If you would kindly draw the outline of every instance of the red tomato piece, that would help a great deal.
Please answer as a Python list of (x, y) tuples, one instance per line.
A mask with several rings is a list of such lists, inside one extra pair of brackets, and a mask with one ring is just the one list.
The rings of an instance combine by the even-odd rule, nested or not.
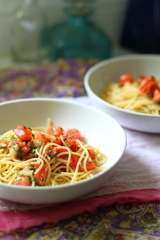
[(147, 77), (143, 75), (140, 75), (138, 78), (139, 81), (141, 81), (145, 79)]
[(54, 131), (52, 126), (49, 126), (46, 131), (47, 134), (52, 135), (54, 134)]
[[(48, 167), (46, 163), (44, 164), (43, 164), (42, 168), (35, 174), (34, 172), (34, 176), (38, 184), (42, 186), (46, 184), (45, 183), (48, 173)], [(35, 164), (33, 165), (36, 172), (36, 169), (38, 169), (40, 165), (39, 164)]]
[(64, 137), (65, 135), (68, 144), (72, 151), (77, 151), (79, 147), (78, 146), (76, 142), (76, 140), (84, 141), (83, 140), (83, 138), (79, 130), (77, 129), (69, 129), (64, 132)]
[(127, 83), (133, 83), (133, 76), (129, 73), (121, 75), (118, 81), (120, 86), (122, 87), (123, 86)]
[(21, 147), (20, 145), (21, 153), (22, 157), (23, 157), (27, 156), (30, 151), (30, 148), (26, 145), (25, 145)]
[(57, 148), (55, 149), (56, 151), (56, 155), (60, 153), (67, 153), (68, 152), (67, 149), (61, 148)]
[[(71, 157), (71, 162), (74, 167), (76, 167), (78, 163), (80, 157), (77, 155), (72, 154)], [(81, 162), (78, 169), (79, 172), (84, 172), (83, 163)]]
[(153, 95), (155, 91), (155, 90), (159, 90), (159, 88), (157, 84), (154, 84), (156, 85), (152, 85), (150, 88), (150, 92), (152, 96)]
[[(93, 162), (88, 162), (86, 165), (86, 170), (89, 171), (94, 170), (96, 168), (96, 164)], [(83, 164), (80, 164), (79, 169), (80, 172), (84, 172), (85, 170)]]
[(71, 161), (74, 166), (76, 166), (78, 162), (80, 157), (77, 155), (72, 154), (71, 157)]
[(24, 186), (31, 186), (31, 182), (29, 178), (24, 176), (21, 177), (15, 181), (14, 182), (13, 184)]
[(52, 128), (54, 127), (48, 127), (47, 132), (46, 130), (47, 134), (48, 134), (55, 137), (54, 141), (53, 139), (52, 141), (57, 144), (62, 145), (62, 142), (60, 136), (63, 135), (64, 131), (62, 127), (58, 126), (56, 127)]
[(158, 89), (158, 87), (157, 83), (155, 79), (151, 77), (146, 77), (146, 78), (142, 80), (140, 86), (139, 85), (139, 90), (143, 93), (149, 93), (153, 94), (153, 92), (157, 87)]
[(54, 141), (53, 142), (59, 145), (62, 145), (62, 142), (60, 137), (55, 137)]
[(74, 129), (69, 129), (65, 131), (65, 135), (67, 138), (68, 139), (72, 139), (76, 140), (77, 139), (82, 140), (83, 138), (80, 131), (78, 129), (72, 128)]
[(18, 126), (17, 128), (13, 130), (16, 135), (23, 141), (28, 141), (32, 139), (32, 132), (30, 128), (26, 128), (25, 126)]
[(58, 126), (54, 128), (54, 136), (59, 137), (62, 135), (63, 135), (64, 131), (62, 127)]
[(52, 135), (59, 137), (61, 134), (62, 136), (64, 131), (62, 127), (58, 126), (53, 128), (52, 126), (49, 126), (46, 131), (47, 134)]
[(92, 149), (88, 149), (89, 156), (94, 160), (96, 157), (96, 152)]
[(156, 89), (153, 94), (153, 101), (157, 103), (160, 103), (160, 89)]
[(88, 162), (86, 166), (88, 172), (89, 171), (94, 170), (96, 168), (96, 164), (93, 162)]
[(67, 140), (70, 145), (74, 145), (77, 139), (78, 140), (83, 141), (83, 138), (80, 131), (77, 129), (69, 129), (65, 131), (64, 136), (65, 136)]
[(25, 141), (22, 141), (21, 139), (17, 139), (16, 138), (15, 143), (18, 144), (19, 149), (17, 149), (16, 154), (17, 152), (17, 156), (19, 159), (23, 159), (23, 157), (27, 156), (29, 154), (30, 150), (30, 148)]
[[(80, 157), (76, 155), (72, 154), (71, 157), (71, 161), (74, 167), (76, 167)], [(88, 171), (90, 171), (95, 169), (96, 168), (96, 164), (93, 162), (88, 162), (86, 165), (87, 172)], [(84, 172), (85, 170), (83, 164), (83, 159), (81, 163), (80, 163), (78, 171), (80, 172)]]
[(35, 135), (35, 140), (37, 140), (41, 142), (43, 144), (45, 144), (49, 142), (49, 140), (40, 132), (36, 132)]

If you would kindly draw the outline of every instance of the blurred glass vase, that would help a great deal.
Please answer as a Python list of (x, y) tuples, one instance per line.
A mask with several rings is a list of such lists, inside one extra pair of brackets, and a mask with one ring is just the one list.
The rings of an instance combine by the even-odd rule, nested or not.
[(88, 5), (94, 1), (92, 0), (66, 0), (68, 6), (65, 10), (67, 17), (66, 22), (59, 23), (51, 27), (50, 38), (50, 58), (54, 60), (60, 58), (90, 58), (101, 59), (110, 58), (112, 54), (112, 49), (111, 41), (108, 35), (101, 30), (97, 25), (92, 22), (89, 18), (93, 11), (93, 9)]
[(12, 28), (12, 43), (11, 50), (13, 58), (16, 62), (30, 62), (28, 63), (45, 61), (46, 60), (48, 56), (48, 52), (47, 45), (45, 45), (43, 39), (41, 38), (42, 32), (48, 31), (47, 30), (47, 26), (44, 12), (42, 8), (38, 5), (38, 0), (23, 0), (21, 9), (19, 9), (16, 13)]

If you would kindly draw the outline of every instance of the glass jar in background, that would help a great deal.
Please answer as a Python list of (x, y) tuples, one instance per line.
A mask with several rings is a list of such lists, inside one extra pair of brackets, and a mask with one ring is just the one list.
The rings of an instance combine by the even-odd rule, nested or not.
[(94, 0), (66, 0), (68, 6), (65, 10), (67, 17), (66, 21), (52, 26), (50, 30), (50, 57), (52, 60), (60, 58), (86, 58), (103, 59), (110, 58), (112, 54), (112, 45), (109, 36), (105, 33), (95, 24), (89, 19), (94, 9), (90, 7), (89, 4), (93, 3)]
[(11, 50), (12, 56), (14, 61), (18, 62), (29, 63), (35, 63), (44, 62), (48, 60), (48, 49), (47, 40), (48, 28), (45, 13), (41, 7), (39, 5), (38, 0), (23, 0), (22, 3), (21, 7), (16, 13), (12, 27), (12, 37)]

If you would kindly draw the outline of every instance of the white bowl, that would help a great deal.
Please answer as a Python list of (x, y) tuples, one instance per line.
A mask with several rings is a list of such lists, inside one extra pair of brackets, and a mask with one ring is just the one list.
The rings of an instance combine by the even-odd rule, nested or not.
[(98, 63), (89, 69), (86, 73), (84, 79), (84, 83), (86, 91), (92, 102), (95, 107), (103, 111), (111, 116), (116, 120), (124, 127), (134, 130), (145, 132), (154, 133), (160, 133), (160, 116), (154, 115), (135, 112), (121, 109), (107, 102), (100, 97), (100, 94), (103, 88), (110, 82), (117, 82), (117, 80), (122, 74), (127, 73), (131, 73), (135, 78), (140, 75), (150, 75), (155, 77), (160, 78), (160, 56), (156, 55), (129, 55), (127, 56), (115, 57), (109, 60), (105, 60)]
[(46, 186), (26, 187), (1, 183), (0, 184), (0, 198), (22, 203), (33, 204), (39, 204), (58, 203), (71, 200), (82, 196), (98, 188), (104, 181), (108, 181), (125, 150), (126, 142), (126, 137), (123, 128), (114, 119), (98, 110), (82, 104), (61, 100), (42, 98), (36, 98), (34, 99), (24, 99), (5, 102), (0, 104), (0, 134), (14, 128), (18, 125), (24, 125), (29, 127), (42, 126), (47, 126), (46, 118), (51, 118), (55, 125), (61, 125), (64, 129), (71, 128), (78, 128), (86, 139), (86, 141), (94, 146), (98, 146), (102, 152), (107, 155), (108, 159), (104, 165), (104, 170), (93, 177), (89, 179), (72, 184), (61, 185), (52, 187)]

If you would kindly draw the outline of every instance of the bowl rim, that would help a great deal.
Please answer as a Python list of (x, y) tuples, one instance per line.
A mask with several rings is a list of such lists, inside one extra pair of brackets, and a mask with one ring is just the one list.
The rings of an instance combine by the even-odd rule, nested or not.
[(94, 181), (101, 176), (105, 175), (105, 174), (116, 166), (122, 157), (125, 151), (127, 143), (127, 139), (126, 134), (123, 128), (114, 118), (107, 114), (89, 105), (83, 103), (72, 101), (68, 99), (64, 98), (64, 99), (51, 98), (45, 97), (38, 97), (36, 98), (24, 98), (11, 100), (5, 101), (0, 103), (0, 107), (3, 106), (12, 104), (16, 103), (31, 102), (38, 102), (42, 101), (54, 103), (64, 103), (66, 104), (78, 106), (95, 112), (103, 116), (104, 117), (109, 119), (117, 125), (122, 133), (123, 137), (123, 146), (121, 150), (121, 154), (120, 154), (118, 159), (108, 168), (101, 171), (92, 177), (87, 179), (84, 179), (80, 181), (70, 184), (71, 183), (61, 185), (49, 186), (35, 186), (32, 188), (33, 187), (24, 186), (20, 186), (9, 184), (4, 183), (0, 182), (0, 187), (4, 187), (8, 188), (24, 190), (24, 189), (30, 191), (37, 190), (35, 191), (60, 189), (66, 188), (75, 187), (82, 184), (88, 183), (92, 181)]
[(97, 63), (87, 70), (87, 71), (84, 77), (84, 86), (88, 95), (92, 95), (96, 100), (106, 106), (116, 110), (125, 114), (129, 114), (142, 117), (156, 118), (160, 118), (160, 115), (150, 114), (138, 112), (136, 112), (129, 110), (125, 110), (114, 105), (109, 103), (101, 98), (96, 94), (93, 92), (91, 88), (89, 83), (89, 79), (90, 75), (94, 72), (100, 67), (102, 67), (107, 64), (110, 64), (121, 61), (137, 60), (142, 59), (146, 59), (151, 60), (151, 58), (160, 60), (160, 55), (152, 54), (135, 54), (131, 55), (128, 55), (112, 57), (111, 59), (106, 59), (101, 61)]

